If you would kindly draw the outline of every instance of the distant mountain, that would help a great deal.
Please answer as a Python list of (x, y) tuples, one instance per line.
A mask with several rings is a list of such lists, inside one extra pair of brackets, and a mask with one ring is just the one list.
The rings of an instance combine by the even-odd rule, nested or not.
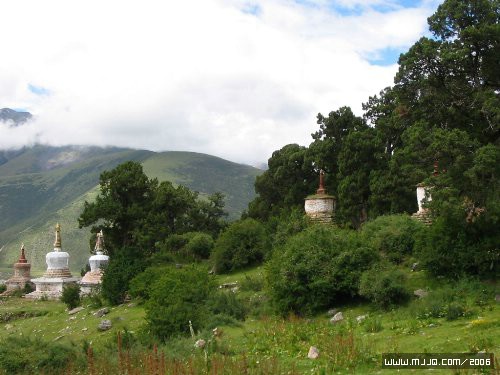
[(89, 256), (89, 229), (78, 229), (77, 218), (81, 212), (84, 201), (94, 199), (98, 192), (98, 184), (100, 173), (128, 160), (134, 160), (142, 163), (147, 176), (184, 185), (195, 191), (199, 191), (201, 196), (220, 191), (225, 194), (226, 207), (231, 219), (238, 218), (254, 195), (253, 184), (255, 179), (262, 171), (252, 167), (238, 164), (209, 155), (187, 152), (165, 152), (159, 153), (143, 150), (136, 150), (112, 147), (106, 148), (76, 146), (54, 147), (37, 145), (10, 153), (6, 161), (0, 164), (0, 274), (0, 278), (8, 277), (13, 262), (18, 258), (21, 242), (25, 243), (28, 257), (32, 263), (35, 270), (45, 270), (45, 254), (52, 249), (53, 235), (53, 228), (56, 222), (60, 222), (62, 227), (63, 248), (70, 253), (70, 266), (75, 272), (84, 266)]
[(12, 109), (8, 108), (4, 108), (0, 109), (0, 121), (5, 122), (6, 122), (10, 121), (14, 127), (20, 125), (24, 123), (32, 118), (32, 114), (28, 112), (24, 112), (16, 111)]

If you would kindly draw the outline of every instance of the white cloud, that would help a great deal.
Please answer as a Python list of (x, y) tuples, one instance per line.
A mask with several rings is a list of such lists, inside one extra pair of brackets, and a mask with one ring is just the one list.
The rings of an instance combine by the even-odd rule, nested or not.
[[(343, 16), (328, 8), (329, 2), (321, 1), (314, 7), (284, 0), (248, 1), (229, 0), (139, 1), (106, 1), (20, 0), (3, 4), (4, 16), (0, 28), (2, 54), (0, 58), (0, 107), (26, 108), (37, 117), (33, 124), (13, 129), (0, 125), (0, 147), (43, 142), (54, 144), (109, 144), (157, 150), (187, 150), (210, 153), (236, 161), (251, 163), (266, 160), (274, 150), (292, 142), (308, 145), (311, 133), (316, 130), (315, 115), (319, 112), (326, 113), (348, 104), (360, 115), (362, 102), (391, 83), (398, 66), (372, 66), (365, 58), (385, 48), (407, 48), (426, 31), (426, 19), (433, 11), (426, 1), (422, 7), (406, 8), (396, 6), (380, 14), (370, 6), (395, 2), (387, 0), (356, 0), (365, 8), (359, 15)], [(37, 95), (29, 90), (29, 84), (49, 91), (51, 95)]]

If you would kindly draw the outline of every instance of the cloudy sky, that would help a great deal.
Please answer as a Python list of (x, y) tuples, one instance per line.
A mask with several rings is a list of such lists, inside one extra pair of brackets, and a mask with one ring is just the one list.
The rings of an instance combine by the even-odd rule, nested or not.
[(3, 2), (0, 32), (0, 106), (31, 111), (36, 119), (29, 124), (14, 129), (0, 122), (0, 149), (36, 143), (114, 145), (155, 150), (182, 150), (208, 153), (234, 161), (254, 164), (266, 161), (273, 151), (289, 143), (308, 145), (317, 126), (315, 119), (318, 112), (325, 114), (347, 104), (361, 116), (361, 103), (393, 82), (398, 56), (427, 32), (426, 18), (432, 14), (442, 0), (192, 0), (93, 1), (18, 0)]

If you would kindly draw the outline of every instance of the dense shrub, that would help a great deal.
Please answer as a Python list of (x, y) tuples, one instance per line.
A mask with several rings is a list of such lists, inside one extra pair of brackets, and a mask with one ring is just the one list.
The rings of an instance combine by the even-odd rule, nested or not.
[(386, 255), (388, 259), (396, 263), (400, 263), (405, 255), (412, 255), (414, 247), (416, 234), (424, 228), (423, 224), (407, 215), (391, 215), (389, 216), (379, 216), (374, 220), (367, 223), (362, 227), (362, 234), (367, 241), (377, 250)]
[(260, 223), (253, 219), (246, 219), (241, 221), (233, 223), (220, 236), (216, 242), (214, 250), (213, 259), (216, 272), (222, 273), (238, 269), (261, 262), (268, 251), (268, 241), (264, 226)]
[(207, 301), (215, 289), (213, 281), (205, 270), (192, 266), (179, 269), (173, 267), (165, 268), (161, 277), (151, 285), (150, 297), (146, 304), (146, 320), (149, 328), (152, 334), (161, 340), (165, 340), (173, 336), (189, 332), (189, 321), (191, 321), (195, 330), (199, 330), (203, 328), (209, 315), (209, 311), (207, 305)]
[(250, 276), (245, 274), (239, 285), (240, 290), (243, 291), (249, 291), (258, 292), (262, 290), (264, 286), (264, 280), (262, 275)]
[(0, 284), (0, 293), (1, 293), (5, 292), (7, 288), (5, 284)]
[(62, 293), (61, 298), (60, 298), (63, 303), (65, 303), (68, 308), (68, 309), (72, 309), (80, 305), (81, 301), (80, 296), (80, 286), (77, 284), (67, 284), (69, 285), (64, 285)]
[(359, 292), (361, 296), (365, 297), (380, 307), (385, 308), (405, 302), (409, 299), (410, 294), (404, 284), (405, 280), (405, 274), (401, 271), (395, 268), (383, 269), (379, 266), (375, 266), (369, 270), (364, 272), (361, 279)]
[(131, 280), (130, 283), (129, 294), (130, 292), (131, 297), (140, 298), (144, 300), (148, 300), (150, 296), (151, 288), (152, 284), (159, 279), (165, 272), (168, 268), (165, 266), (159, 266), (155, 267), (149, 267), (140, 273)]
[(193, 233), (184, 248), (186, 255), (198, 259), (208, 259), (214, 246), (214, 242), (212, 237), (208, 234), (204, 233)]
[(244, 320), (246, 314), (245, 307), (235, 294), (231, 291), (219, 291), (212, 295), (207, 304), (209, 309), (213, 314), (218, 315), (225, 315), (229, 316), (238, 320)]
[(104, 272), (102, 284), (102, 295), (111, 303), (116, 305), (122, 303), (129, 288), (129, 284), (130, 280), (143, 271), (146, 265), (143, 252), (133, 247), (125, 247), (115, 252)]
[(362, 272), (368, 269), (378, 258), (376, 252), (365, 243), (357, 232), (319, 225), (310, 227), (289, 239), (284, 246), (273, 250), (273, 255), (266, 269), (266, 274), (270, 294), (277, 310), (282, 314), (287, 314), (292, 311), (298, 313), (311, 313), (338, 303), (339, 298), (354, 296), (358, 294), (359, 282)]
[(468, 222), (465, 204), (456, 202), (449, 202), (440, 206), (440, 216), (436, 218), (431, 226), (417, 238), (416, 247), (416, 252), (424, 267), (434, 276), (444, 276), (455, 279), (467, 276), (478, 276), (483, 278), (498, 277), (498, 271), (500, 263), (500, 253), (498, 249), (498, 243), (500, 243), (500, 232), (498, 228), (500, 221), (500, 203), (497, 207), (492, 204), (489, 211), (484, 212), (472, 221)]
[(45, 342), (39, 339), (33, 339), (26, 337), (22, 337), (8, 336), (0, 345), (0, 369), (7, 374), (36, 374), (40, 373), (51, 374), (60, 374), (67, 373), (65, 370), (71, 366), (76, 367), (82, 364), (83, 358), (78, 355), (78, 351), (74, 349), (60, 344), (49, 342)]

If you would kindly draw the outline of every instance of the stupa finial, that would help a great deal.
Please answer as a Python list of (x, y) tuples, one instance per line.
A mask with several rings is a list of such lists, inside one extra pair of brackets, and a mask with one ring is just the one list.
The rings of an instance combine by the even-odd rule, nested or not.
[(21, 255), (18, 261), (18, 263), (27, 263), (27, 260), (25, 256), (25, 247), (24, 243), (22, 243), (21, 248)]
[(433, 175), (433, 176), (437, 176), (439, 173), (438, 166), (439, 168), (438, 160), (435, 160), (434, 163), (433, 168), (434, 166)]
[(104, 237), (102, 229), (95, 235), (97, 236), (96, 241), (95, 249), (93, 249), (97, 252), (103, 252), (104, 250)]
[(61, 243), (61, 232), (60, 234), (61, 228), (59, 223), (57, 223), (55, 229), (55, 236), (54, 249), (60, 249), (62, 248)]
[(321, 168), (320, 173), (319, 188), (318, 188), (316, 193), (319, 194), (325, 194), (326, 192), (325, 188), (324, 187), (324, 172)]

